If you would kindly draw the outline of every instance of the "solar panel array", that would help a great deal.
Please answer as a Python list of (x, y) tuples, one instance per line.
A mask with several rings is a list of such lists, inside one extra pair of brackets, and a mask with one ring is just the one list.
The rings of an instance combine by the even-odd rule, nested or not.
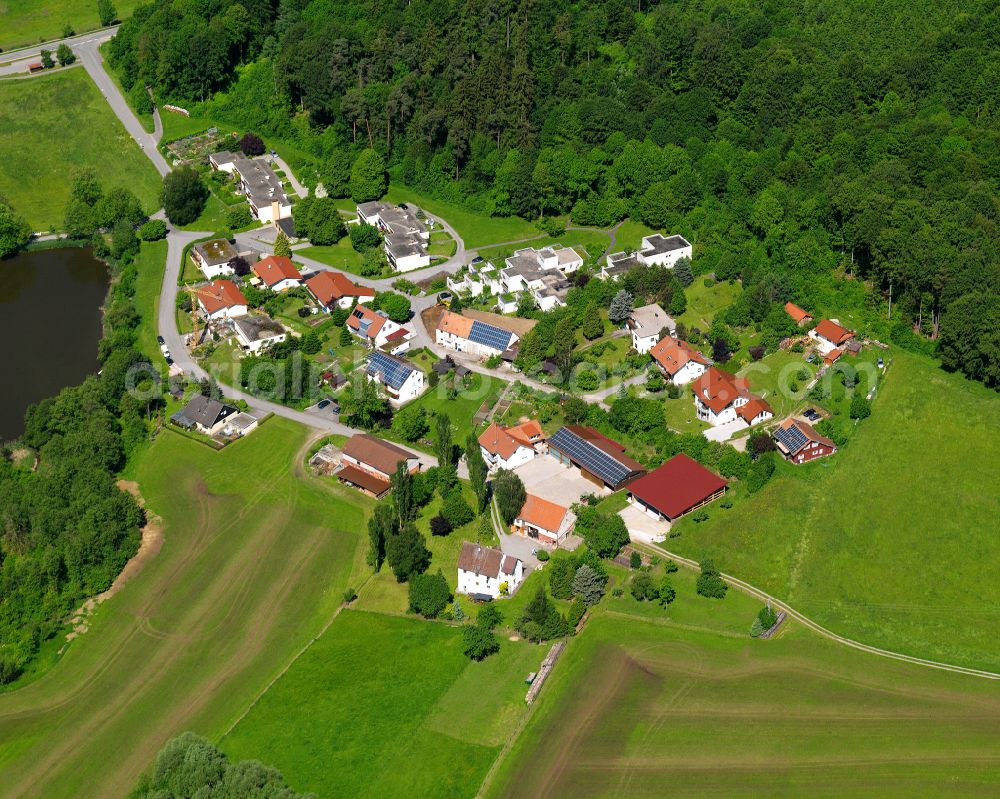
[(549, 440), (549, 445), (568, 456), (576, 463), (600, 478), (610, 485), (617, 486), (632, 473), (631, 469), (619, 462), (602, 450), (564, 427), (558, 430)]
[(805, 434), (796, 426), (792, 426), (786, 429), (778, 428), (775, 433), (775, 436), (782, 445), (791, 453), (795, 453), (805, 445), (809, 440)]
[(512, 334), (510, 332), (481, 321), (474, 320), (469, 335), (469, 340), (482, 345), (490, 347), (502, 352), (508, 348)]
[(414, 369), (408, 364), (381, 352), (376, 351), (368, 355), (367, 372), (370, 376), (381, 372), (383, 383), (395, 389), (399, 389)]

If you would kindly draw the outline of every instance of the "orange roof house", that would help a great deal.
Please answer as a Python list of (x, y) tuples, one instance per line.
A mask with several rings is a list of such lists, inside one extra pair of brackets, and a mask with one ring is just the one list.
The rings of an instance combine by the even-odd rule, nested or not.
[(574, 519), (568, 509), (555, 503), (532, 494), (527, 494), (525, 503), (514, 523), (514, 528), (517, 532), (549, 542), (554, 544), (568, 533)]
[(234, 282), (224, 279), (220, 279), (195, 289), (195, 293), (205, 313), (211, 317), (217, 315), (229, 315), (233, 311), (238, 311), (241, 315), (246, 313), (247, 300)]
[(784, 307), (786, 311), (797, 324), (801, 326), (810, 322), (813, 320), (812, 315), (798, 306), (790, 302), (787, 302)]
[(436, 329), (443, 333), (452, 335), (464, 339), (468, 339), (474, 320), (457, 313), (449, 311), (445, 311), (438, 323)]
[(847, 329), (837, 323), (827, 319), (823, 319), (817, 324), (812, 333), (821, 338), (824, 339), (834, 346), (839, 347), (854, 337), (855, 332)]
[(373, 289), (358, 285), (341, 273), (329, 271), (320, 271), (305, 281), (306, 286), (314, 296), (324, 307), (328, 308), (345, 300), (368, 298), (374, 297), (375, 293)]
[(263, 258), (251, 267), (255, 274), (261, 279), (265, 286), (279, 291), (301, 283), (301, 274), (289, 258), (282, 256), (271, 256)]
[(503, 428), (494, 422), (480, 435), (478, 440), (485, 460), (491, 468), (513, 468), (533, 458), (539, 446), (543, 445), (545, 440), (540, 424), (533, 419), (513, 427)]
[(680, 383), (688, 382), (701, 374), (710, 363), (708, 359), (686, 342), (667, 335), (650, 350), (651, 355), (666, 375)]
[(773, 417), (773, 410), (767, 402), (759, 397), (751, 395), (749, 401), (736, 409), (736, 414), (744, 421), (751, 426), (756, 423)]
[(748, 380), (712, 366), (694, 382), (692, 387), (696, 397), (715, 414), (719, 414), (738, 399), (750, 397)]

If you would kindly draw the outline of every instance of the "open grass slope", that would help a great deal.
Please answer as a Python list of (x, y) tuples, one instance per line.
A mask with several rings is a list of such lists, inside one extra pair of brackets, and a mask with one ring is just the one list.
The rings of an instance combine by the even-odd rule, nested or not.
[[(56, 3), (49, 0), (4, 0), (0, 5), (0, 47), (6, 50), (56, 39), (62, 36), (66, 26), (71, 27), (77, 34), (95, 30), (100, 27), (96, 0), (60, 0)], [(120, 19), (128, 18), (139, 0), (115, 0), (114, 4)]]
[(335, 613), (353, 569), (363, 567), (363, 550), (358, 545), (370, 501), (295, 474), (306, 444), (305, 428), (272, 418), (249, 437), (219, 452), (169, 431), (161, 434), (135, 471), (148, 506), (163, 518), (163, 548), (123, 590), (94, 614), (89, 631), (72, 644), (59, 663), (37, 681), (0, 696), (0, 791), (4, 797), (108, 797), (125, 795), (168, 738), (189, 729), (217, 739)]
[(897, 351), (869, 418), (862, 424), (846, 448), (833, 457), (800, 467), (784, 465), (762, 492), (728, 510), (711, 505), (709, 520), (699, 525), (684, 519), (674, 529), (682, 534), (668, 542), (669, 549), (693, 558), (713, 557), (720, 568), (788, 601), (796, 609), (836, 632), (876, 646), (961, 665), (1000, 670), (1000, 585), (995, 579), (1000, 550), (997, 521), (1000, 516), (1000, 462), (996, 443), (1000, 440), (1000, 396), (957, 375), (944, 374), (931, 360)]
[(792, 626), (770, 642), (681, 628), (599, 612), (573, 641), (542, 692), (530, 721), (498, 769), (486, 793), (487, 797), (558, 796), (588, 797), (737, 796), (962, 796), (995, 794), (1000, 787), (1000, 755), (994, 743), (1000, 728), (1000, 697), (994, 683), (895, 662), (851, 650)]
[(525, 674), (537, 669), (548, 648), (504, 640), (500, 652), (483, 663), (470, 662), (461, 652), (461, 630), (445, 624), (350, 610), (341, 613), (327, 632), (306, 651), (220, 744), (231, 758), (259, 758), (276, 766), (296, 790), (316, 792), (319, 797), (472, 797), (509, 732), (524, 712)]
[(135, 194), (148, 212), (157, 209), (160, 180), (151, 163), (127, 133), (81, 66), (26, 80), (0, 80), (0, 167), (0, 190), (37, 231), (61, 228), (74, 171), (89, 167), (95, 170), (104, 188), (127, 187)]

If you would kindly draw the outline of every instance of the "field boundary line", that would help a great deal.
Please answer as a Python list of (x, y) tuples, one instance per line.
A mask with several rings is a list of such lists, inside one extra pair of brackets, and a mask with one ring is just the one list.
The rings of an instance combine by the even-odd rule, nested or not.
[[(785, 602), (742, 580), (721, 572), (721, 577), (740, 590), (763, 601), (771, 603), (814, 632), (831, 641), (874, 655), (935, 669), (991, 680), (1000, 680), (1000, 673), (936, 661), (880, 648), (862, 643), (833, 632), (805, 616)], [(700, 565), (697, 561), (677, 555), (656, 544), (643, 544), (649, 548), (654, 550), (659, 554), (664, 555), (689, 568), (700, 571)]]

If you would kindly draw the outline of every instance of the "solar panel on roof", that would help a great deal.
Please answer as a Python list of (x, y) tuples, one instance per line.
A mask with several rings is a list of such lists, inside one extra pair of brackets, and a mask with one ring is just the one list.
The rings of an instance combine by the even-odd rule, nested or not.
[(508, 348), (512, 334), (508, 331), (501, 329), (478, 320), (474, 320), (469, 335), (469, 340), (479, 344), (493, 348), (499, 351), (503, 351)]
[(554, 447), (569, 457), (578, 464), (611, 485), (616, 486), (632, 473), (631, 469), (618, 461), (599, 448), (564, 427), (559, 429), (550, 439), (550, 447)]
[(374, 375), (380, 373), (385, 384), (397, 389), (401, 387), (414, 369), (407, 364), (380, 352), (373, 352), (368, 356), (367, 371), (368, 375)]
[(808, 439), (804, 433), (796, 426), (792, 426), (786, 429), (778, 428), (775, 433), (775, 436), (781, 444), (783, 444), (790, 453), (795, 453), (807, 443)]

